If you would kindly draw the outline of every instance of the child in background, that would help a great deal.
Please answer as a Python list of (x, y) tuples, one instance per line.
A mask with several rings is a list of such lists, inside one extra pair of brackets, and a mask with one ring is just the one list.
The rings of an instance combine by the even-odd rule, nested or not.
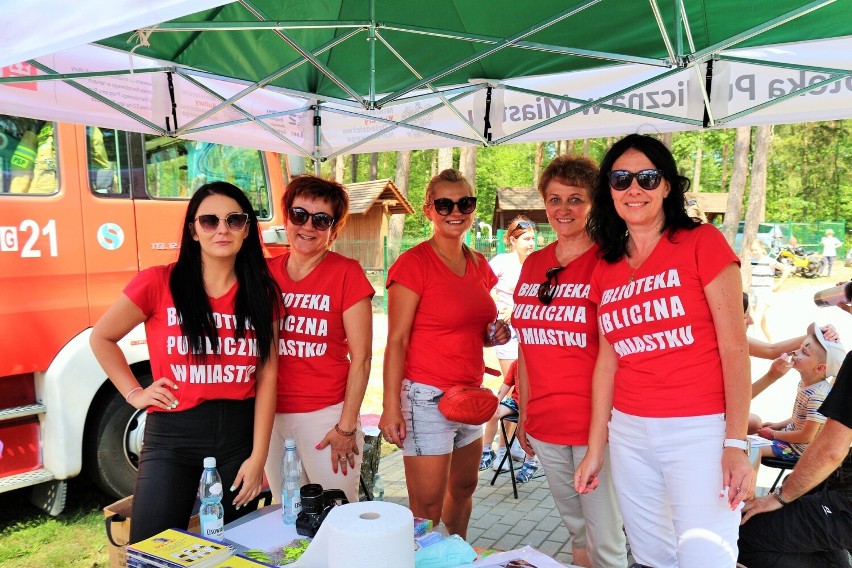
[[(506, 450), (501, 438), (499, 450), (495, 456), (491, 446), (497, 427), (497, 421), (503, 417), (518, 414), (519, 410), (518, 392), (516, 386), (518, 371), (518, 361), (514, 360), (510, 366), (505, 376), (504, 381), (499, 390), (497, 396), (500, 402), (494, 415), (486, 425), (484, 442), (483, 463), (488, 455), (493, 461), (493, 469), (498, 472)], [(538, 470), (539, 466), (537, 458), (524, 456), (524, 462), (515, 479), (522, 484), (529, 481)], [(512, 434), (507, 431), (508, 436)]]
[(790, 460), (797, 460), (818, 433), (827, 419), (817, 411), (831, 388), (828, 378), (836, 376), (845, 357), (845, 349), (841, 343), (826, 340), (822, 330), (812, 323), (808, 328), (806, 336), (799, 349), (793, 352), (788, 364), (777, 364), (784, 356), (775, 361), (767, 373), (776, 379), (784, 374), (791, 367), (799, 371), (801, 378), (798, 387), (792, 415), (789, 419), (775, 423), (766, 422), (761, 424), (760, 419), (753, 414), (750, 418), (750, 432), (757, 424), (761, 425), (757, 432), (761, 437), (772, 440), (772, 445), (760, 447), (760, 457), (773, 457)]

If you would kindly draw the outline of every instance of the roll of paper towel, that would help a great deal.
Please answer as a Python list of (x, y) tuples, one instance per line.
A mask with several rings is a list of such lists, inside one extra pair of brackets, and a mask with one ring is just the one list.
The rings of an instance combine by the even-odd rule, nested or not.
[(395, 568), (414, 568), (413, 515), (408, 508), (392, 503), (371, 501), (343, 505), (332, 508), (310, 545), (297, 563), (292, 565), (296, 568), (362, 568), (378, 564)]

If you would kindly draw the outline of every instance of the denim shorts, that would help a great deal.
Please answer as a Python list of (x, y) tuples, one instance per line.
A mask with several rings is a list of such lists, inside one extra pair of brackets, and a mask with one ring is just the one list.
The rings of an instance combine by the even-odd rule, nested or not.
[(788, 461), (797, 461), (800, 456), (793, 449), (789, 443), (779, 440), (773, 440), (771, 448), (775, 458), (776, 458)]
[(501, 401), (500, 405), (507, 407), (515, 413), (519, 413), (519, 408), (514, 398), (510, 396)]
[(403, 379), (401, 394), (401, 411), (406, 424), (406, 435), (403, 448), (405, 456), (442, 455), (450, 454), (455, 449), (465, 447), (483, 436), (483, 427), (449, 421), (438, 409), (438, 403), (444, 391), (432, 386)]

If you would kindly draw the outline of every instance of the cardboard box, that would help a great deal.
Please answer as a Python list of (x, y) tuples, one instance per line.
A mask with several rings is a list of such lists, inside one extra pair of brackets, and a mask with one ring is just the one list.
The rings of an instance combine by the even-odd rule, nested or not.
[[(116, 502), (104, 508), (106, 534), (108, 542), (109, 564), (110, 568), (126, 568), (127, 564), (126, 551), (126, 546), (129, 542), (132, 504), (133, 496), (131, 495)], [(200, 523), (198, 515), (193, 515), (190, 520), (187, 530), (196, 534), (200, 533)]]

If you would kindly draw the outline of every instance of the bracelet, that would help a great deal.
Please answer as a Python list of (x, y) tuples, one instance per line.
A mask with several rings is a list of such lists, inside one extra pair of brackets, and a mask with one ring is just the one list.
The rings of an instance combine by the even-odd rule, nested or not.
[(350, 431), (345, 431), (340, 428), (338, 424), (335, 424), (334, 428), (337, 433), (342, 436), (349, 437), (356, 435), (357, 427), (354, 429)]
[(129, 399), (131, 395), (140, 390), (144, 390), (145, 389), (141, 386), (137, 386), (129, 391), (125, 397), (127, 403), (128, 402), (129, 404)]

